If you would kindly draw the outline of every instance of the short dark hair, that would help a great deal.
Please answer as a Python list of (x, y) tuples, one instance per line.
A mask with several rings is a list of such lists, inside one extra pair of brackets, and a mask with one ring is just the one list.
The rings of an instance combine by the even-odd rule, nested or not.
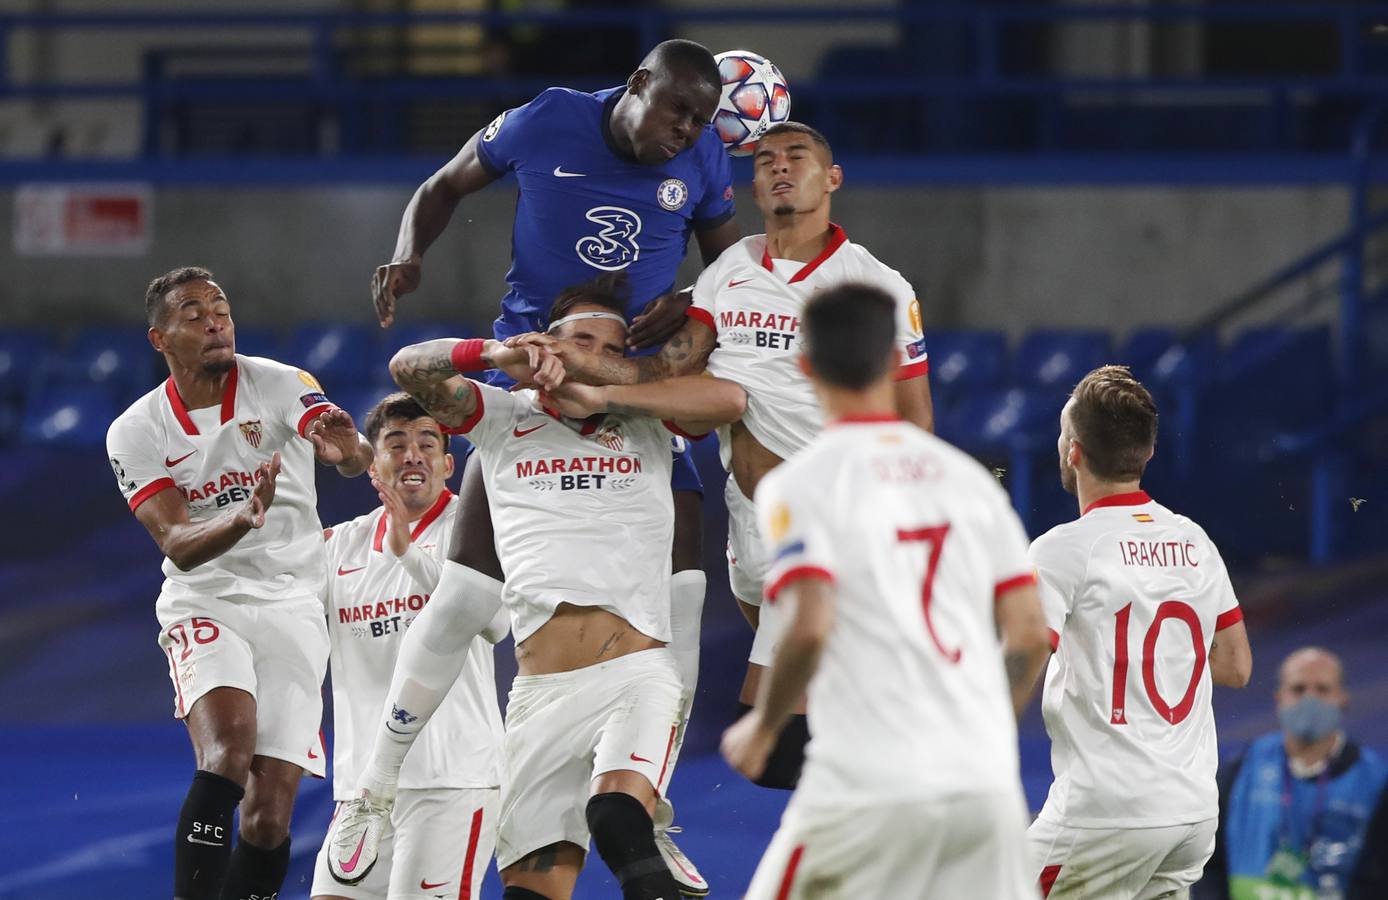
[(805, 306), (802, 316), (803, 339), (805, 351), (816, 377), (833, 387), (860, 390), (880, 379), (892, 367), (896, 333), (896, 302), (885, 291), (868, 284), (851, 282), (838, 285), (814, 295)]
[(147, 288), (145, 299), (148, 326), (152, 328), (162, 322), (167, 311), (164, 305), (164, 300), (167, 294), (176, 287), (190, 281), (201, 280), (213, 281), (213, 273), (206, 268), (195, 266), (184, 266), (170, 270), (151, 281)]
[[(391, 419), (404, 419), (408, 421), (420, 418), (433, 416), (414, 397), (404, 392), (396, 392), (386, 396), (371, 408), (365, 419), (365, 432), (368, 440), (374, 448), (378, 437)], [(444, 434), (444, 447), (448, 447), (448, 435)]]
[(1090, 471), (1100, 480), (1116, 482), (1140, 479), (1155, 445), (1158, 415), (1152, 396), (1126, 366), (1104, 365), (1088, 373), (1073, 390), (1070, 417), (1075, 439), (1080, 443)]
[(556, 298), (549, 312), (548, 322), (551, 323), (566, 316), (578, 304), (590, 304), (599, 306), (623, 316), (625, 321), (627, 299), (630, 294), (629, 280), (624, 272), (614, 272), (565, 288)]
[(642, 61), (641, 67), (650, 71), (653, 76), (668, 76), (677, 73), (694, 75), (714, 90), (721, 93), (722, 82), (717, 63), (712, 53), (700, 43), (684, 39), (670, 39), (655, 46)]
[(765, 131), (759, 140), (763, 140), (767, 138), (782, 134), (801, 134), (807, 136), (815, 143), (824, 149), (832, 162), (833, 156), (832, 148), (827, 139), (821, 132), (809, 125), (796, 121), (787, 121), (772, 125)]

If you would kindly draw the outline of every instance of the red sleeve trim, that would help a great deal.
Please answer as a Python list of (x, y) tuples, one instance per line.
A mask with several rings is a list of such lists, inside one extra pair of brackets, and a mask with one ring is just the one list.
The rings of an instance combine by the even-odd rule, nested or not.
[(1244, 616), (1241, 607), (1236, 607), (1218, 616), (1215, 625), (1215, 631), (1217, 632), (1244, 620)]
[(148, 484), (135, 493), (128, 502), (132, 513), (146, 501), (164, 489), (177, 487), (174, 481), (171, 477), (162, 477)]
[(700, 441), (704, 439), (708, 436), (709, 432), (705, 432), (700, 434), (692, 434), (679, 427), (673, 420), (662, 420), (662, 424), (671, 432), (679, 436), (695, 441)]
[(686, 312), (687, 317), (703, 324), (716, 334), (717, 330), (716, 324), (712, 314), (708, 310), (695, 306), (690, 305)]
[(476, 401), (476, 407), (471, 416), (458, 426), (450, 427), (442, 427), (443, 432), (450, 435), (466, 435), (479, 423), (484, 414), (485, 409), (484, 402), (484, 396), (478, 383), (469, 379), (468, 383), (472, 388)]
[(774, 603), (778, 594), (791, 583), (802, 580), (815, 579), (827, 581), (833, 583), (835, 578), (829, 571), (821, 567), (808, 565), (791, 567), (783, 573), (764, 589), (764, 595), (768, 601)]
[(319, 416), (331, 409), (337, 408), (334, 403), (329, 402), (324, 403), (320, 403), (306, 410), (298, 423), (297, 430), (301, 437), (306, 437), (305, 431), (308, 425)]
[(1053, 629), (1048, 628), (1049, 641), (1052, 652), (1057, 652), (1060, 639), (1060, 634)]
[(1010, 591), (1025, 586), (1036, 584), (1036, 575), (1030, 571), (1001, 581), (996, 584), (994, 594), (995, 600), (999, 598), (1004, 594)]
[(901, 366), (895, 372), (893, 377), (895, 381), (902, 381), (926, 375), (929, 371), (928, 359), (922, 359), (922, 360)]

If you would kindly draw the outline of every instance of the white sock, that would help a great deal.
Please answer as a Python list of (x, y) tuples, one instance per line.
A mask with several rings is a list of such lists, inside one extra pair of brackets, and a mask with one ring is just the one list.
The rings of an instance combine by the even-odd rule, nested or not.
[(403, 639), (370, 758), (365, 764), (360, 785), (380, 797), (394, 797), (400, 769), (412, 744), (462, 673), (472, 641), (492, 619), (501, 601), (501, 582), (451, 561), (447, 563), (426, 607), (412, 622)]
[(697, 568), (673, 573), (670, 583), (671, 605), (671, 639), (669, 646), (679, 671), (683, 688), (680, 725), (670, 754), (669, 769), (672, 773), (682, 746), (697, 689), (702, 615), (707, 583), (706, 574)]

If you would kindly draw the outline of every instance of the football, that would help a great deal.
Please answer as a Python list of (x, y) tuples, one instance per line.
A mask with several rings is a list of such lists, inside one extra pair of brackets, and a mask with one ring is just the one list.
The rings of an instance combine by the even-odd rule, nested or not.
[(722, 84), (722, 94), (713, 124), (731, 155), (744, 156), (751, 154), (762, 134), (772, 125), (789, 120), (791, 100), (787, 83), (779, 69), (766, 58), (747, 50), (731, 50), (716, 55)]

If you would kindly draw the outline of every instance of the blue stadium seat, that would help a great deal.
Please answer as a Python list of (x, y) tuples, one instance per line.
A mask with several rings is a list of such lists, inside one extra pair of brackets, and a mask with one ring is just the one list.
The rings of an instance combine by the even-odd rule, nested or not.
[(947, 411), (938, 422), (938, 431), (941, 437), (967, 450), (980, 451), (1004, 449), (1012, 438), (1023, 436), (1033, 439), (1042, 439), (1058, 429), (1058, 416), (1065, 399), (1063, 394), (1015, 388), (987, 389), (971, 394)]
[(38, 367), (55, 343), (52, 332), (34, 330), (0, 330), (0, 401), (14, 401), (20, 399), (28, 389)]
[(309, 323), (301, 326), (294, 331), (286, 345), (284, 363), (301, 367), (316, 376), (330, 392), (334, 389), (363, 386), (371, 383), (373, 379), (370, 366), (376, 347), (376, 329), (360, 325), (329, 323)]
[(383, 388), (379, 389), (374, 388), (356, 388), (328, 394), (331, 400), (351, 415), (359, 432), (365, 433), (365, 421), (367, 412), (389, 391)]
[(107, 327), (93, 326), (78, 331), (65, 349), (51, 352), (39, 366), (42, 377), (38, 382), (47, 387), (62, 383), (93, 385), (103, 390), (118, 404), (126, 404), (155, 386), (166, 373), (160, 356), (150, 345), (142, 327), (126, 326)]
[(1006, 373), (1006, 338), (1002, 332), (992, 331), (939, 330), (928, 333), (926, 339), (930, 365), (930, 378), (932, 389), (938, 387), (945, 390), (970, 389), (995, 386), (1003, 380)]
[(1023, 386), (1068, 392), (1082, 377), (1094, 368), (1109, 361), (1110, 341), (1108, 333), (1096, 330), (1038, 330), (1026, 335), (1014, 354), (1014, 375)]
[(249, 326), (245, 327), (237, 326), (235, 330), (235, 338), (236, 352), (242, 355), (268, 358), (279, 360), (283, 348), (280, 335), (272, 329)]
[(26, 405), (20, 438), (26, 443), (34, 445), (58, 444), (88, 446), (100, 446), (104, 444), (106, 431), (118, 413), (118, 408), (109, 396), (102, 391), (75, 386), (71, 389), (45, 389), (30, 397)]
[(1120, 346), (1115, 362), (1129, 366), (1137, 378), (1152, 388), (1180, 384), (1199, 384), (1210, 378), (1218, 350), (1217, 335), (1205, 333), (1181, 343), (1179, 334), (1174, 328), (1148, 327), (1134, 330)]

